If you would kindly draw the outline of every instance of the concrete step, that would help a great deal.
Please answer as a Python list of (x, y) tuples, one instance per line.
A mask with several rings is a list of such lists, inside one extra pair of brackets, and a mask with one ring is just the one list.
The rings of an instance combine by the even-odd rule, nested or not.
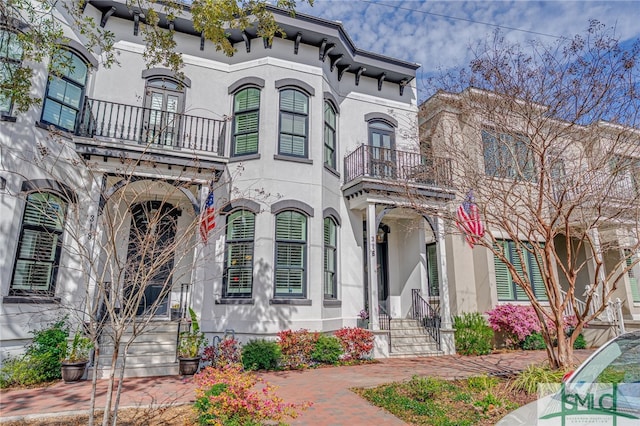
[(416, 352), (428, 351), (437, 350), (437, 345), (433, 342), (425, 342), (413, 343), (409, 342), (397, 343), (392, 341), (391, 346), (391, 352), (407, 352), (411, 351)]
[[(124, 377), (151, 377), (158, 376), (179, 375), (179, 366), (178, 362), (153, 363), (153, 365), (141, 363), (135, 364), (128, 361), (125, 371)], [(99, 379), (103, 379), (108, 378), (111, 370), (110, 367), (105, 367), (99, 366), (97, 374)], [(91, 368), (88, 375), (88, 381), (92, 378), (93, 371)], [(116, 369), (116, 376), (118, 376), (120, 372)]]
[(391, 338), (392, 343), (404, 344), (417, 343), (435, 343), (432, 337), (426, 334), (421, 334), (419, 335), (398, 335), (396, 336), (392, 335)]
[(422, 357), (426, 357), (443, 356), (445, 352), (439, 351), (429, 351), (416, 353), (412, 351), (410, 352), (391, 352), (389, 355), (390, 358), (403, 358)]

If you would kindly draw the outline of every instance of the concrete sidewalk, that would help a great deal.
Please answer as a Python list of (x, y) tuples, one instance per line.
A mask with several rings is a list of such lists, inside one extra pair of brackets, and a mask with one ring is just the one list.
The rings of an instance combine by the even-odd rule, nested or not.
[[(483, 374), (499, 374), (520, 370), (533, 363), (539, 363), (547, 359), (544, 351), (518, 351), (479, 357), (449, 356), (426, 358), (382, 359), (379, 363), (344, 367), (323, 368), (301, 371), (290, 371), (262, 373), (262, 377), (271, 384), (278, 386), (276, 393), (288, 402), (312, 401), (314, 405), (289, 424), (296, 425), (348, 426), (367, 425), (401, 425), (406, 424), (383, 410), (371, 405), (348, 389), (355, 387), (371, 387), (389, 382), (405, 380), (417, 375), (450, 378), (459, 378)], [(68, 383), (60, 382), (44, 388), (0, 391), (0, 422), (25, 418), (86, 412), (89, 406), (91, 382)], [(194, 399), (194, 385), (191, 380), (173, 376), (149, 378), (134, 378), (125, 380), (120, 407), (142, 407), (191, 403)], [(106, 389), (106, 380), (100, 380), (97, 407), (104, 404)], [(575, 350), (576, 362), (584, 360), (593, 350)]]

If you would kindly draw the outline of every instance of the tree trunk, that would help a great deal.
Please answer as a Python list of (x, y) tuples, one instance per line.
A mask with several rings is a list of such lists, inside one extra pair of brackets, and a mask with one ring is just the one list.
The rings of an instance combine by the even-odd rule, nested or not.
[(111, 366), (105, 403), (102, 424), (102, 426), (109, 426), (109, 418), (111, 410), (112, 400), (112, 396), (115, 378), (115, 372), (119, 349), (119, 339), (114, 339), (114, 351), (112, 355)]
[(97, 387), (98, 363), (100, 351), (99, 348), (100, 348), (99, 344), (96, 344), (95, 347), (93, 363), (93, 372), (91, 392), (89, 414), (89, 421), (88, 426), (93, 426), (95, 422), (94, 416), (96, 399)]
[(115, 402), (113, 406), (113, 411), (112, 426), (117, 426), (117, 416), (121, 393), (123, 385), (124, 378), (124, 374), (126, 366), (127, 356), (130, 342), (126, 344), (125, 349), (122, 360), (122, 365), (120, 370), (119, 381), (116, 392)]

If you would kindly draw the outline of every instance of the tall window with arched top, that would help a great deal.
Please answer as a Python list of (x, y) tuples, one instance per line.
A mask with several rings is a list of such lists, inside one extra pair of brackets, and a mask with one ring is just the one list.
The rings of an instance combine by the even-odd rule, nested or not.
[[(21, 65), (23, 50), (16, 33), (0, 28), (0, 84), (3, 87), (10, 87), (18, 79), (15, 75)], [(13, 98), (4, 94), (0, 93), (0, 115), (10, 115), (12, 110)]]
[(59, 50), (52, 60), (52, 65), (44, 98), (41, 121), (67, 131), (74, 132), (82, 106), (88, 73), (88, 65), (80, 56), (68, 50)]
[(324, 295), (325, 299), (337, 299), (337, 225), (334, 219), (330, 217), (326, 217), (324, 221)]
[(376, 121), (370, 121), (368, 126), (370, 158), (370, 170), (371, 176), (379, 178), (394, 178), (396, 174), (395, 149), (395, 130), (393, 126), (383, 121), (374, 120)]
[(253, 259), (255, 228), (255, 214), (245, 210), (239, 210), (231, 213), (227, 217), (226, 239), (225, 256), (225, 262), (223, 280), (224, 286), (223, 293), (223, 297), (232, 298), (250, 298), (252, 294), (253, 270)]
[(144, 139), (146, 143), (152, 143), (161, 145), (174, 146), (178, 145), (178, 136), (180, 131), (183, 118), (184, 106), (184, 86), (174, 80), (162, 77), (164, 78), (149, 78), (146, 83), (145, 96), (145, 108)]
[(324, 108), (324, 164), (332, 169), (336, 170), (336, 111), (329, 101), (325, 101)]
[(234, 98), (234, 130), (232, 142), (231, 156), (233, 157), (258, 153), (259, 125), (260, 90), (254, 87), (248, 87), (235, 93)]
[(294, 89), (285, 89), (280, 92), (280, 120), (279, 143), (278, 154), (283, 155), (307, 158), (308, 154), (308, 96), (301, 91)]
[(57, 271), (59, 267), (67, 207), (67, 203), (60, 196), (47, 192), (34, 192), (27, 196), (18, 245), (15, 265), (9, 294), (16, 295), (37, 295), (54, 296)]
[(296, 211), (284, 211), (276, 214), (275, 251), (275, 297), (306, 297), (306, 272), (307, 230), (307, 217)]

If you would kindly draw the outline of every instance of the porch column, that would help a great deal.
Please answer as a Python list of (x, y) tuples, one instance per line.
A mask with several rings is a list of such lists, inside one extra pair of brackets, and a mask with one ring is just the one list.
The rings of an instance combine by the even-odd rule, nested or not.
[(600, 300), (600, 295), (602, 294), (602, 290), (599, 286), (605, 287), (608, 291), (608, 287), (606, 283), (606, 275), (602, 253), (601, 248), (601, 244), (598, 229), (592, 229), (589, 231), (593, 244), (593, 250), (596, 261), (602, 264), (597, 273), (597, 282), (596, 289), (594, 290), (596, 297), (592, 300), (599, 303), (596, 307), (592, 301), (590, 313), (598, 309), (602, 304), (606, 304), (609, 302), (605, 300)]
[(440, 286), (439, 290), (440, 300), (441, 332), (440, 340), (441, 350), (446, 354), (455, 354), (455, 348), (454, 331), (452, 325), (449, 296), (446, 256), (444, 220), (440, 216), (436, 216), (436, 239), (437, 257), (440, 276)]
[(379, 325), (378, 280), (377, 256), (376, 243), (377, 228), (376, 223), (376, 205), (370, 202), (367, 207), (367, 247), (368, 251), (366, 255), (368, 256), (367, 264), (368, 270), (369, 300), (369, 321), (372, 330), (379, 330)]

